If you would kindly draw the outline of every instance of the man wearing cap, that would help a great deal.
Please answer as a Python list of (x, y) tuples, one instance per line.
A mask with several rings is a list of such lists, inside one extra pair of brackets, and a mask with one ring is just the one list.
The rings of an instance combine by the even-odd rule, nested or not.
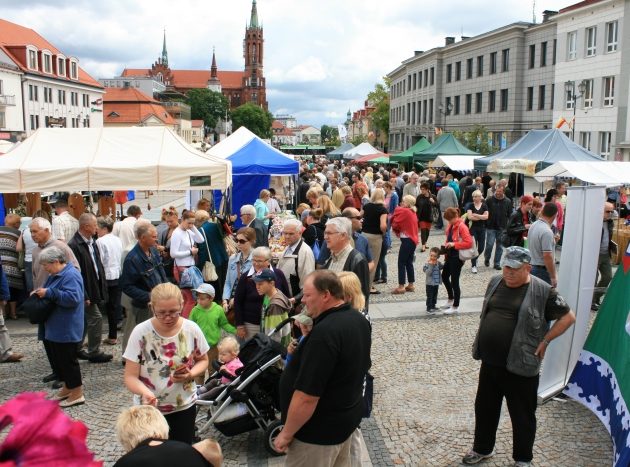
[[(261, 332), (267, 334), (284, 320), (288, 319), (288, 314), (291, 309), (291, 305), (288, 298), (275, 286), (276, 277), (275, 273), (271, 269), (265, 268), (252, 276), (257, 291), (259, 295), (263, 296), (261, 316)], [(290, 324), (286, 324), (283, 328), (273, 334), (272, 338), (286, 347), (288, 345), (290, 337)]]
[(70, 214), (68, 210), (68, 203), (66, 198), (58, 198), (54, 204), (54, 210), (56, 215), (52, 220), (52, 231), (53, 237), (66, 243), (70, 240), (79, 229), (79, 221)]
[(557, 273), (555, 265), (555, 236), (551, 227), (558, 213), (558, 209), (556, 203), (547, 203), (543, 206), (538, 219), (530, 227), (528, 234), (528, 247), (532, 258), (531, 263), (532, 269), (531, 273), (554, 287), (557, 287)]
[[(500, 418), (502, 401), (506, 399), (513, 429), (513, 457), (516, 467), (523, 467), (531, 465), (536, 428), (537, 393), (540, 367), (549, 343), (562, 334), (575, 322), (575, 316), (561, 296), (550, 285), (530, 274), (531, 258), (529, 251), (521, 247), (513, 246), (506, 249), (501, 261), (503, 275), (493, 277), (488, 285), (482, 308), (479, 328), (473, 346), (473, 358), (481, 361), (477, 394), (475, 402), (475, 431), (473, 448), (463, 459), (463, 464), (475, 464), (493, 456), (496, 438), (496, 432)], [(553, 326), (548, 325), (555, 320)]]

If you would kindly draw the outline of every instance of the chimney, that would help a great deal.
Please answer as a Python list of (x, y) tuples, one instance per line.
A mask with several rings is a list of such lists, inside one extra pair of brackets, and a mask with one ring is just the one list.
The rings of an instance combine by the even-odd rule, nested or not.
[(422, 54), (425, 51), (414, 51), (414, 56), (418, 56)]
[(470, 36), (461, 36), (461, 41), (463, 41), (470, 38)]
[(556, 11), (548, 10), (544, 10), (543, 13), (543, 23), (547, 22), (552, 17), (558, 14), (558, 12)]
[(445, 46), (447, 46), (455, 43), (455, 37), (454, 37), (449, 36), (445, 37)]

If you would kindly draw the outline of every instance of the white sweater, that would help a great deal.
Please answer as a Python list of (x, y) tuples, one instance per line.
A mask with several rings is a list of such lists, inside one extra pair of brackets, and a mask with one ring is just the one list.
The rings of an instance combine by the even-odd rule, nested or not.
[(170, 255), (174, 259), (176, 266), (183, 267), (193, 266), (195, 263), (191, 250), (195, 243), (200, 243), (204, 242), (204, 237), (194, 225), (191, 230), (184, 230), (180, 227), (176, 228), (172, 234), (171, 238)]

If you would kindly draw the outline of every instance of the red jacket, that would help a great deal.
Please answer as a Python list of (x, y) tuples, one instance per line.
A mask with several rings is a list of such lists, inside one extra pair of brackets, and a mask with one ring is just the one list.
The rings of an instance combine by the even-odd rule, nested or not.
[[(453, 238), (454, 248), (457, 250), (467, 249), (472, 248), (473, 244), (473, 240), (468, 228), (462, 220), (461, 218), (458, 218), (456, 222), (447, 226), (446, 233), (446, 238), (448, 239), (449, 232), (453, 229), (456, 229), (454, 233)], [(445, 240), (445, 244), (449, 241)]]
[(418, 232), (418, 221), (415, 212), (410, 208), (399, 206), (395, 208), (391, 221), (392, 230), (399, 238), (401, 233), (403, 233), (414, 242), (415, 246), (419, 243)]

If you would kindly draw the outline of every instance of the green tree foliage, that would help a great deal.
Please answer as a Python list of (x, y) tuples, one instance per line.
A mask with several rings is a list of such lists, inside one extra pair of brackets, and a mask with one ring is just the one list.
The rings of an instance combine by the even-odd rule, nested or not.
[(368, 140), (367, 136), (363, 135), (357, 135), (350, 141), (354, 146), (358, 146), (360, 144), (368, 141)]
[(322, 125), (320, 129), (322, 143), (329, 145), (335, 145), (339, 140), (338, 128), (326, 125)]
[(477, 125), (471, 131), (465, 132), (457, 131), (453, 132), (453, 135), (470, 149), (483, 155), (487, 155), (491, 153), (491, 148), (488, 143), (488, 131), (483, 125)]
[(272, 127), (273, 117), (271, 113), (258, 106), (251, 103), (246, 103), (232, 111), (233, 132), (242, 126), (244, 126), (262, 139), (270, 139), (272, 136)]
[(191, 119), (200, 119), (204, 121), (204, 125), (209, 128), (214, 129), (218, 122), (219, 118), (225, 117), (229, 107), (227, 98), (222, 93), (209, 90), (210, 89), (193, 89), (188, 92), (186, 102), (191, 108)]
[(386, 141), (388, 136), (389, 128), (390, 102), (389, 104), (390, 85), (391, 83), (387, 77), (384, 77), (384, 83), (376, 83), (374, 90), (368, 93), (368, 101), (371, 106), (375, 107), (375, 110), (369, 115), (374, 129), (379, 131)]

